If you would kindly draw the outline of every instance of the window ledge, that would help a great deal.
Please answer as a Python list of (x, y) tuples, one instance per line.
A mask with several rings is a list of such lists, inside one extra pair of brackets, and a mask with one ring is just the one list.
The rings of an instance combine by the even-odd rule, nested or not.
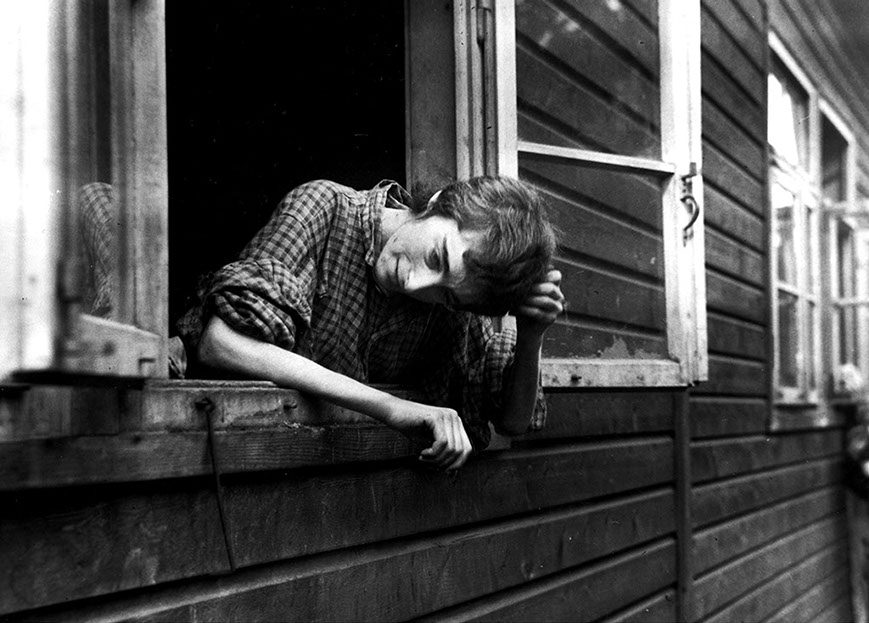
[[(405, 460), (415, 468), (419, 465), (416, 457), (424, 446), (362, 414), (266, 382), (252, 381), (148, 381), (142, 389), (91, 387), (34, 386), (0, 401), (0, 432), (0, 491), (139, 481), (211, 475), (213, 470), (209, 446), (206, 405), (213, 405), (214, 443), (221, 473), (233, 473), (282, 470), (357, 462)], [(412, 400), (416, 394), (408, 388), (381, 385), (377, 388)], [(489, 450), (509, 448), (509, 439), (494, 434)], [(22, 423), (33, 424), (28, 416), (42, 419), (26, 436)]]

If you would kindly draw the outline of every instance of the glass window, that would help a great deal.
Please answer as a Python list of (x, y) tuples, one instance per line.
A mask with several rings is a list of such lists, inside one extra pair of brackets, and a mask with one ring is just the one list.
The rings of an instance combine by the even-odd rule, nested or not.
[(774, 58), (771, 72), (768, 79), (768, 124), (769, 142), (776, 155), (796, 167), (808, 170), (809, 97), (806, 91), (778, 58)]

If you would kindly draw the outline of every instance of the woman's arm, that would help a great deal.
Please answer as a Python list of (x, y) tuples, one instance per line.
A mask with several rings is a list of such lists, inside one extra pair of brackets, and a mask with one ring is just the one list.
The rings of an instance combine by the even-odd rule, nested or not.
[(504, 387), (505, 397), (502, 418), (497, 424), (498, 431), (510, 435), (518, 435), (526, 432), (534, 411), (537, 399), (540, 357), (543, 335), (548, 328), (564, 310), (564, 296), (560, 289), (561, 273), (555, 269), (546, 274), (546, 279), (534, 287), (531, 294), (516, 311), (517, 321), (517, 339), (514, 359), (510, 377), (504, 379)]
[(328, 369), (302, 356), (274, 345), (251, 338), (233, 329), (215, 315), (208, 322), (198, 348), (198, 360), (208, 366), (234, 372), (248, 377), (269, 380), (280, 386), (295, 389), (324, 398), (336, 404), (358, 411), (378, 420), (411, 438), (423, 440), (431, 445), (421, 452), (420, 459), (446, 469), (457, 469), (467, 460), (472, 447), (459, 417), (454, 409), (425, 405), (402, 399), (371, 387)]

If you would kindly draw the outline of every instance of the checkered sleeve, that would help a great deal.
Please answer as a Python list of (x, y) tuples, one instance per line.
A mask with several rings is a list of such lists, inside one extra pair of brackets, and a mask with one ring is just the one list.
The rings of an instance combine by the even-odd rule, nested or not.
[(114, 296), (113, 277), (113, 262), (112, 250), (116, 237), (116, 229), (112, 224), (117, 222), (117, 209), (112, 186), (106, 183), (96, 182), (84, 185), (79, 189), (76, 197), (82, 226), (81, 233), (84, 245), (86, 263), (90, 271), (87, 281), (89, 309), (89, 313), (103, 317), (111, 317)]
[(182, 318), (177, 327), (188, 349), (193, 351), (210, 316), (217, 315), (234, 329), (256, 339), (290, 349), (294, 348), (311, 321), (311, 306), (317, 285), (319, 258), (328, 239), (329, 229), (342, 194), (341, 187), (331, 182), (315, 181), (296, 188), (284, 198), (268, 222), (248, 244), (237, 261), (225, 266), (210, 277), (200, 293), (201, 305)]

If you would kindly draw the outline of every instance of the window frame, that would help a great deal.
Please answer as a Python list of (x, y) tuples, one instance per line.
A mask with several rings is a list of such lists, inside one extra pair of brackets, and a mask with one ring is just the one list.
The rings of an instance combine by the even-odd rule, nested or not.
[[(667, 341), (669, 358), (637, 359), (547, 358), (544, 353), (541, 368), (544, 386), (552, 388), (587, 387), (683, 387), (708, 379), (703, 206), (700, 70), (700, 3), (689, 0), (659, 0), (659, 19), (661, 74), (661, 122), (662, 154), (660, 160), (617, 155), (520, 141), (517, 130), (515, 0), (489, 0), (475, 4), (483, 6), (494, 35), (485, 39), (490, 60), (482, 63), (496, 79), (487, 80), (484, 95), (490, 102), (482, 109), (492, 116), (485, 125), (493, 132), (489, 142), (488, 171), (517, 178), (519, 153), (528, 153), (575, 162), (583, 166), (616, 168), (629, 172), (652, 173), (662, 178), (664, 258)], [(690, 217), (681, 197), (689, 191), (697, 203), (699, 215), (688, 237), (682, 235)], [(471, 0), (463, 0), (457, 4), (475, 5)], [(468, 133), (469, 142), (473, 143), (473, 133)]]
[[(19, 237), (0, 257), (12, 270), (2, 272), (22, 305), (3, 304), (14, 313), (15, 333), (18, 343), (4, 345), (2, 377), (11, 372), (33, 379), (43, 376), (167, 377), (168, 345), (168, 197), (166, 134), (164, 0), (108, 1), (111, 150), (112, 181), (118, 212), (118, 320), (109, 320), (81, 312), (79, 226), (72, 205), (77, 179), (71, 173), (77, 165), (76, 150), (89, 138), (77, 121), (88, 114), (88, 96), (82, 38), (87, 30), (87, 3), (36, 1), (34, 10), (19, 20), (30, 32), (3, 39), (17, 49), (27, 71), (9, 78), (27, 105), (20, 117), (4, 109), (4, 123), (13, 118), (22, 126), (18, 148), (32, 165), (6, 188), (20, 206), (15, 227), (28, 235)], [(37, 187), (58, 189), (54, 195), (34, 193)]]

